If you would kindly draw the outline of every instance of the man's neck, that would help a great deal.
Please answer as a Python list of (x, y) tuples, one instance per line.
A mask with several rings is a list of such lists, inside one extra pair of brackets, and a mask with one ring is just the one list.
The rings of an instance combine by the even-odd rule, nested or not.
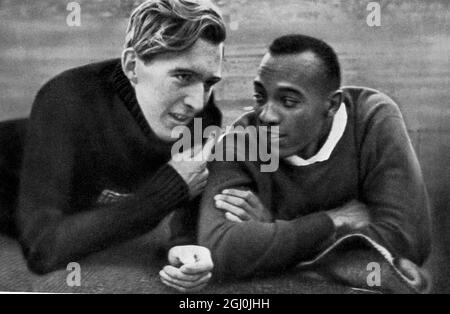
[(309, 159), (317, 154), (322, 147), (326, 141), (331, 131), (332, 126), (333, 122), (333, 118), (332, 117), (327, 119), (327, 120), (324, 124), (324, 126), (317, 140), (313, 141), (302, 150), (296, 155), (306, 160)]

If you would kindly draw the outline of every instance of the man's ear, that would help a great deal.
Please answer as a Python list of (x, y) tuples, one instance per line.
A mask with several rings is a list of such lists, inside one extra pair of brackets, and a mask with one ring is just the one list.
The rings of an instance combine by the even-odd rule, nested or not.
[(123, 51), (122, 56), (121, 63), (122, 61), (122, 68), (125, 75), (126, 75), (130, 82), (133, 86), (137, 85), (138, 81), (138, 78), (136, 73), (137, 61), (137, 55), (134, 49), (132, 48), (128, 48)]
[(329, 117), (333, 117), (336, 114), (340, 107), (343, 101), (343, 94), (342, 90), (338, 90), (334, 92), (328, 97), (328, 102), (327, 106), (328, 106), (327, 110), (327, 114)]

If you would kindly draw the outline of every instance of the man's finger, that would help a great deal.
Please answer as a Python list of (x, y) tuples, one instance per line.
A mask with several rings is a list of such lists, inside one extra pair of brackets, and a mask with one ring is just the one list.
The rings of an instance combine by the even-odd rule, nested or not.
[(175, 279), (182, 281), (194, 282), (199, 280), (203, 278), (203, 277), (207, 275), (207, 273), (203, 273), (192, 275), (186, 274), (180, 271), (180, 269), (173, 266), (166, 266), (162, 269), (166, 274)]
[(170, 287), (182, 293), (195, 293), (199, 292), (204, 289), (207, 285), (208, 284), (204, 284), (192, 289), (188, 289), (180, 287), (177, 286), (161, 278), (162, 283), (169, 287)]
[(251, 191), (249, 191), (248, 198), (247, 197), (247, 202), (254, 208), (264, 208), (264, 206), (258, 196), (257, 196)]
[(209, 282), (210, 281), (212, 277), (212, 273), (211, 272), (205, 273), (198, 279), (194, 281), (190, 281), (180, 280), (169, 275), (169, 274), (162, 270), (160, 273), (160, 276), (173, 284), (186, 288), (194, 288), (200, 285), (202, 285)]
[(201, 182), (196, 185), (194, 189), (200, 192), (203, 192), (207, 185), (207, 180), (205, 180)]
[(165, 272), (164, 271), (160, 271), (160, 276), (164, 281), (168, 282), (177, 287), (178, 287), (186, 289), (192, 289), (205, 284), (209, 282), (212, 277), (212, 274), (210, 273), (207, 274), (198, 280), (193, 282), (189, 281), (185, 281), (179, 280), (170, 276)]
[(201, 144), (197, 144), (190, 148), (185, 150), (182, 152), (178, 153), (174, 156), (176, 160), (187, 161), (189, 161), (193, 159), (197, 154), (201, 153), (203, 149), (203, 145)]
[(209, 175), (209, 171), (206, 166), (205, 167), (202, 172), (201, 174), (202, 178), (203, 181), (208, 179)]
[(208, 257), (201, 257), (198, 262), (191, 264), (183, 264), (179, 270), (185, 274), (191, 275), (195, 275), (201, 273), (205, 273), (210, 272), (213, 270), (214, 266), (213, 262), (210, 256), (206, 256)]
[(202, 155), (203, 153), (203, 161), (209, 161), (209, 159), (212, 154), (212, 152), (216, 143), (217, 136), (216, 136), (215, 132), (212, 132), (203, 148)]
[(247, 190), (246, 190), (228, 189), (227, 189), (223, 191), (222, 194), (227, 195), (233, 196), (241, 198), (246, 199), (250, 196), (249, 195), (251, 192)]
[(207, 186), (206, 185), (208, 181), (208, 177), (209, 171), (206, 169), (201, 175), (201, 177), (197, 178), (197, 182), (195, 183), (194, 187), (205, 186)]
[(232, 196), (231, 195), (219, 194), (220, 195), (216, 195), (214, 199), (217, 201), (223, 201), (230, 204), (242, 209), (243, 209), (248, 213), (252, 211), (252, 208), (248, 202), (243, 198)]
[(238, 223), (242, 223), (244, 221), (242, 220), (238, 217), (234, 215), (229, 212), (226, 212), (225, 215), (226, 219), (227, 219), (232, 222)]
[(251, 218), (244, 210), (231, 204), (221, 200), (217, 200), (219, 201), (215, 201), (215, 205), (218, 209), (226, 211), (231, 213), (236, 216), (245, 221), (250, 220)]
[(238, 197), (245, 199), (252, 209), (253, 208), (264, 208), (263, 204), (262, 203), (258, 197), (250, 190), (246, 190), (228, 189), (229, 190), (225, 190), (222, 192), (224, 195), (228, 195)]

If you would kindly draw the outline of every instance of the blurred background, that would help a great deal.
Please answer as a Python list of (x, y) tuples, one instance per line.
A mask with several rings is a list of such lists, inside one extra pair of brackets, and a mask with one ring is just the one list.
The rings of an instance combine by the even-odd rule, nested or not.
[[(449, 101), (450, 73), (450, 17), (448, 0), (376, 0), (381, 6), (381, 27), (369, 27), (366, 21), (368, 14), (367, 5), (370, 0), (216, 0), (217, 5), (221, 7), (229, 28), (223, 83), (218, 87), (217, 96), (227, 124), (242, 113), (244, 108), (252, 105), (252, 80), (259, 62), (266, 48), (275, 37), (288, 33), (301, 33), (321, 38), (331, 44), (339, 54), (343, 68), (344, 84), (368, 86), (385, 92), (397, 101), (403, 113), (417, 153), (421, 162), (433, 205), (433, 229), (434, 235), (433, 254), (427, 266), (434, 278), (434, 292), (450, 292), (450, 105)], [(129, 0), (77, 0), (81, 8), (81, 27), (69, 27), (66, 22), (68, 0), (0, 0), (0, 121), (27, 116), (38, 89), (53, 76), (69, 68), (120, 56), (128, 17), (133, 7), (143, 1)]]

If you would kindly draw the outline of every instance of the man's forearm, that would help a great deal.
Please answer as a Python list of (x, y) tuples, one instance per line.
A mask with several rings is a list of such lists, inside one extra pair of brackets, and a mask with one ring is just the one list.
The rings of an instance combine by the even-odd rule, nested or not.
[[(32, 204), (23, 203), (21, 211), (22, 229), (22, 242), (29, 265), (32, 270), (39, 273), (46, 273), (52, 271), (65, 264), (85, 256), (90, 253), (98, 251), (117, 243), (128, 240), (148, 232), (153, 228), (169, 213), (183, 202), (187, 201), (188, 193), (187, 188), (181, 178), (169, 166), (165, 166), (135, 195), (116, 203), (91, 209), (87, 211), (71, 215), (65, 215), (49, 213), (43, 208), (37, 213), (32, 212)], [(47, 216), (47, 221), (42, 219)]]
[(206, 224), (200, 227), (200, 235), (199, 240), (200, 244), (211, 249), (216, 267), (215, 268), (216, 275), (223, 277), (244, 277), (254, 275), (261, 272), (279, 271), (291, 267), (304, 260), (312, 257), (319, 252), (320, 248), (331, 239), (334, 233), (334, 226), (332, 220), (324, 213), (317, 213), (290, 221), (277, 221), (273, 223), (262, 223), (253, 221), (240, 223), (233, 223), (223, 220), (219, 223)]

